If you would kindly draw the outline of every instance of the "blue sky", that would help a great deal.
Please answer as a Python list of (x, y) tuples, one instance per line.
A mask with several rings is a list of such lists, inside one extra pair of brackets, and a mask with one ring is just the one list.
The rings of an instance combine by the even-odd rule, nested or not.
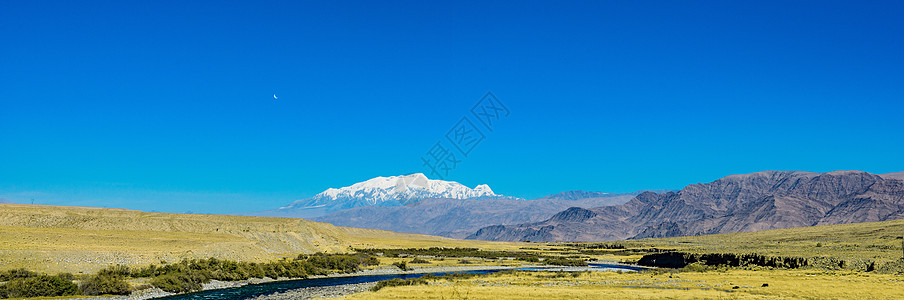
[(902, 120), (904, 93), (904, 7), (900, 1), (874, 2), (832, 1), (514, 1), (510, 2), (460, 1), (311, 2), (225, 1), (1, 1), (0, 16), (0, 198), (13, 202), (116, 207), (169, 212), (237, 213), (275, 208), (322, 191), (379, 176), (430, 172), (419, 159), (489, 90), (511, 111), (447, 177), (467, 185), (488, 184), (499, 194), (533, 198), (566, 190), (625, 192), (641, 189), (672, 189), (733, 174), (769, 170), (827, 171), (853, 169), (877, 173), (904, 171)]

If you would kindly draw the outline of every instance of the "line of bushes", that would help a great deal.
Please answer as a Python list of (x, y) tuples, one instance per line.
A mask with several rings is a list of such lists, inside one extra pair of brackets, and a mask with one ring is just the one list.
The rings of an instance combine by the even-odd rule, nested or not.
[(646, 254), (638, 261), (638, 265), (672, 268), (682, 268), (693, 263), (697, 263), (707, 266), (729, 266), (733, 267), (746, 266), (756, 266), (793, 269), (807, 266), (808, 260), (804, 258), (794, 257), (788, 257), (768, 256), (756, 254), (712, 253), (695, 253), (673, 252)]
[(88, 295), (127, 295), (130, 291), (130, 286), (122, 277), (103, 273), (92, 275), (80, 276), (80, 282), (77, 286), (73, 281), (77, 278), (69, 273), (62, 273), (54, 276), (34, 272), (23, 269), (14, 269), (0, 272), (0, 281), (6, 281), (0, 287), (0, 298), (55, 296)]
[(586, 261), (580, 259), (558, 258), (546, 258), (543, 262), (548, 265), (565, 266), (586, 266), (588, 265)]
[(419, 278), (401, 279), (396, 278), (385, 280), (379, 281), (375, 286), (371, 288), (371, 291), (377, 291), (385, 287), (403, 286), (420, 285), (424, 285), (428, 284), (427, 280), (422, 277), (417, 277)]
[(710, 253), (698, 253), (669, 252), (644, 255), (637, 263), (641, 265), (670, 268), (683, 268), (693, 271), (715, 270), (711, 267), (725, 266), (730, 267), (744, 267), (753, 266), (788, 269), (809, 268), (831, 270), (851, 270), (867, 272), (890, 273), (904, 273), (904, 260), (898, 260), (879, 262), (868, 259), (860, 259), (846, 260), (830, 257), (809, 257), (811, 258), (771, 256), (756, 254)]
[(23, 269), (17, 269), (0, 272), (0, 291), (0, 298), (50, 296), (91, 295), (128, 295), (131, 291), (131, 287), (126, 278), (151, 278), (150, 284), (168, 292), (189, 292), (201, 289), (202, 285), (212, 280), (233, 281), (254, 278), (305, 278), (311, 275), (325, 275), (336, 272), (345, 273), (358, 271), (362, 266), (376, 265), (380, 263), (375, 257), (364, 254), (325, 254), (319, 253), (312, 255), (300, 255), (293, 260), (284, 260), (267, 263), (239, 262), (211, 258), (207, 259), (184, 260), (178, 263), (159, 266), (154, 265), (138, 268), (116, 265), (101, 270), (96, 274), (79, 276), (79, 285), (74, 284), (76, 277), (67, 273), (52, 276), (41, 274)]
[(793, 269), (806, 267), (819, 269), (838, 270), (852, 270), (868, 272), (891, 273), (904, 273), (904, 260), (879, 262), (868, 259), (845, 260), (837, 258), (825, 257), (809, 257), (811, 258), (771, 256), (756, 254), (715, 253), (701, 253), (665, 252), (644, 255), (638, 262), (639, 265), (670, 268), (686, 268), (690, 266), (689, 270), (711, 270), (706, 266), (713, 267), (717, 266), (740, 267), (755, 266), (776, 268)]
[(464, 257), (469, 257), (489, 259), (510, 258), (520, 259), (538, 256), (536, 254), (525, 252), (501, 251), (483, 251), (477, 248), (458, 248), (432, 247), (430, 248), (418, 248), (396, 249), (354, 249), (358, 252), (373, 255), (381, 255), (387, 257), (422, 256), (449, 257), (453, 257), (457, 258)]
[(361, 266), (377, 265), (379, 261), (374, 257), (364, 254), (325, 254), (320, 253), (312, 255), (299, 255), (295, 260), (284, 260), (267, 263), (239, 262), (214, 259), (185, 260), (179, 263), (158, 267), (152, 265), (144, 268), (134, 270), (130, 273), (132, 277), (152, 277), (150, 284), (169, 292), (188, 292), (200, 289), (203, 284), (213, 280), (230, 281), (269, 277), (274, 278), (305, 278), (311, 275), (325, 275), (336, 272), (345, 273), (358, 271)]
[(4, 284), (0, 285), (0, 297), (4, 298), (25, 297), (54, 296), (64, 296), (77, 295), (79, 292), (78, 286), (71, 281), (60, 277), (41, 274), (28, 277), (19, 277), (9, 280)]
[(564, 246), (573, 248), (584, 249), (624, 249), (628, 248), (625, 245), (617, 243), (566, 243), (562, 245)]
[(354, 249), (359, 253), (363, 253), (371, 255), (381, 255), (387, 257), (428, 256), (440, 257), (463, 258), (469, 258), (498, 259), (509, 258), (522, 261), (534, 263), (543, 263), (553, 265), (576, 266), (585, 266), (588, 264), (579, 256), (572, 256), (564, 257), (539, 255), (535, 253), (515, 251), (484, 251), (477, 248), (456, 248), (433, 247), (429, 248), (386, 249)]
[[(465, 280), (477, 277), (490, 276), (498, 276), (516, 273), (518, 271), (509, 270), (507, 271), (502, 271), (491, 273), (449, 273), (438, 276), (430, 274), (415, 278), (401, 279), (396, 278), (379, 281), (370, 291), (377, 291), (386, 287), (402, 286), (419, 285), (425, 285), (429, 284), (429, 281), (444, 280), (454, 281), (457, 280)], [(570, 274), (567, 276), (575, 276)]]

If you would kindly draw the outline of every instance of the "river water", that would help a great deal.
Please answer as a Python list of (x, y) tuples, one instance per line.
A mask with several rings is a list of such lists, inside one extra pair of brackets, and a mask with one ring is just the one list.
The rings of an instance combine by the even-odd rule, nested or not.
[[(373, 282), (396, 278), (404, 279), (420, 277), (429, 274), (439, 276), (451, 273), (488, 274), (511, 269), (488, 269), (481, 270), (446, 272), (378, 275), (367, 275), (293, 280), (247, 285), (240, 287), (212, 290), (164, 297), (154, 299), (179, 300), (224, 299), (235, 300), (246, 299), (262, 295), (266, 295), (300, 288), (343, 285)], [(542, 271), (583, 271), (587, 270), (596, 271), (636, 271), (641, 270), (645, 268), (632, 266), (605, 264), (590, 264), (586, 267), (535, 267), (515, 269), (513, 270)]]

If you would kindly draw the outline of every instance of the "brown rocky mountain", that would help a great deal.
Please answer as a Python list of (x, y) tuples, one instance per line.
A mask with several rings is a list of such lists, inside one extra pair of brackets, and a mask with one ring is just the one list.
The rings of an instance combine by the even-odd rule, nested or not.
[(325, 216), (313, 218), (312, 220), (329, 223), (340, 226), (387, 230), (399, 232), (429, 234), (457, 238), (464, 238), (485, 226), (496, 224), (515, 224), (542, 221), (569, 207), (595, 207), (624, 204), (641, 192), (619, 194), (579, 191), (568, 191), (533, 200), (495, 199), (428, 199), (403, 206), (367, 206), (338, 211)]
[(754, 231), (806, 226), (904, 219), (904, 182), (888, 174), (881, 176), (859, 171), (840, 171), (824, 173), (789, 171), (766, 171), (749, 174), (728, 176), (710, 183), (692, 184), (677, 192), (659, 193), (643, 193), (623, 205), (585, 209), (569, 208), (544, 221), (517, 225), (499, 225), (482, 228), (467, 238), (472, 239), (507, 241), (594, 241), (652, 237), (664, 237)]
[(893, 173), (879, 174), (879, 176), (888, 179), (893, 179), (904, 180), (904, 172), (897, 172)]

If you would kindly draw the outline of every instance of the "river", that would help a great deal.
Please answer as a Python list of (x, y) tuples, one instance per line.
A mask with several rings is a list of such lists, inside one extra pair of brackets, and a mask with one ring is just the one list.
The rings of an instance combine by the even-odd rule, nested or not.
[(333, 286), (373, 282), (395, 278), (403, 279), (420, 277), (429, 274), (439, 276), (451, 273), (463, 273), (482, 274), (493, 273), (506, 270), (551, 271), (636, 271), (646, 269), (641, 267), (621, 265), (592, 263), (585, 267), (530, 267), (514, 269), (506, 268), (447, 272), (368, 275), (291, 280), (247, 285), (239, 287), (213, 290), (163, 297), (154, 299), (179, 300), (222, 299), (237, 300), (244, 299), (302, 288), (311, 287)]

